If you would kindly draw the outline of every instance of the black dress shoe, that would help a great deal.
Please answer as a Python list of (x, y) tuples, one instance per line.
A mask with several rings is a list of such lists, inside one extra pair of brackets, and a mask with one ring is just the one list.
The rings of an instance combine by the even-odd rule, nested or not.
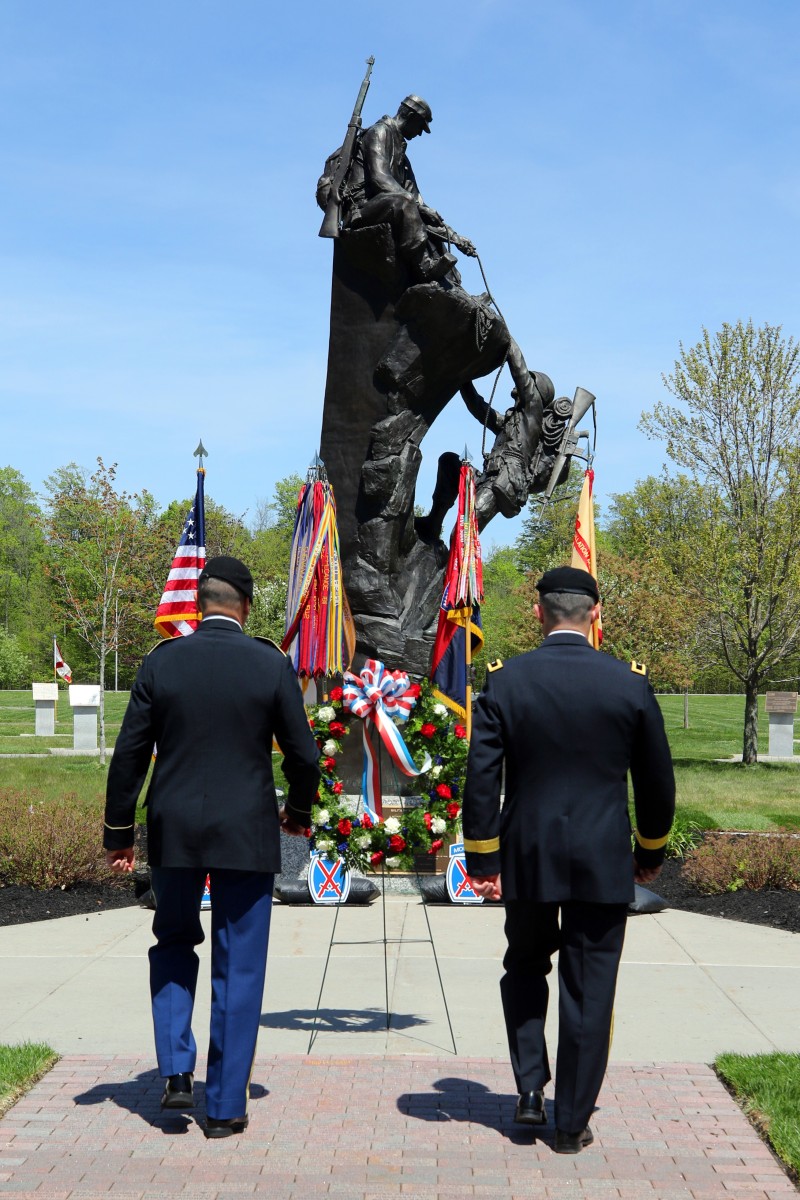
[(547, 1119), (543, 1091), (539, 1090), (521, 1094), (518, 1101), (514, 1119), (516, 1123), (532, 1125), (540, 1125), (545, 1124)]
[(161, 1099), (161, 1109), (181, 1109), (194, 1107), (193, 1088), (193, 1075), (189, 1073), (182, 1073), (168, 1077), (165, 1089)]
[(555, 1137), (554, 1149), (556, 1153), (565, 1154), (576, 1154), (589, 1145), (595, 1140), (589, 1125), (584, 1130), (576, 1133), (570, 1133), (557, 1129)]
[(246, 1115), (242, 1117), (225, 1119), (215, 1119), (207, 1116), (204, 1128), (205, 1138), (221, 1138), (243, 1133), (249, 1124), (249, 1116)]

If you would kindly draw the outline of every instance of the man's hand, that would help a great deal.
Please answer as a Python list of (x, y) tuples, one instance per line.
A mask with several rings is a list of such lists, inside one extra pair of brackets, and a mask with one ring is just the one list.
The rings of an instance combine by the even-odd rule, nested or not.
[(279, 817), (280, 827), (283, 832), (290, 836), (300, 836), (308, 838), (311, 834), (311, 830), (297, 823), (289, 816), (285, 807), (279, 808)]
[(634, 882), (642, 886), (646, 886), (655, 880), (661, 872), (663, 866), (652, 867), (648, 868), (640, 865), (634, 857)]
[(133, 846), (128, 848), (119, 850), (106, 850), (105, 854), (106, 864), (111, 871), (118, 873), (128, 873), (134, 871), (135, 859), (135, 855)]
[(475, 893), (485, 899), (499, 901), (502, 897), (502, 892), (501, 875), (499, 873), (486, 876), (470, 875), (469, 877), (472, 888)]
[(477, 257), (477, 252), (475, 246), (470, 240), (459, 235), (453, 234), (451, 240), (457, 249), (469, 257)]

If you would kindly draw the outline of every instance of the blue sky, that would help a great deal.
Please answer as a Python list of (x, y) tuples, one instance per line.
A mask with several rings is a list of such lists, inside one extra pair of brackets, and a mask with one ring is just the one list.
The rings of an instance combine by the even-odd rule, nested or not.
[[(600, 501), (660, 469), (664, 451), (637, 431), (640, 412), (665, 395), (661, 381), (684, 344), (741, 317), (799, 333), (800, 168), (798, 164), (800, 7), (795, 2), (718, 0), (466, 0), (395, 5), (298, 3), (286, 7), (246, 0), (138, 0), (135, 5), (96, 0), (0, 0), (0, 465), (14, 465), (37, 490), (48, 473), (67, 462), (118, 461), (122, 486), (152, 491), (161, 503), (193, 491), (194, 448), (200, 435), (209, 451), (207, 493), (229, 510), (252, 515), (280, 477), (304, 471), (318, 444), (326, 368), (331, 245), (317, 237), (316, 180), (327, 154), (341, 142), (369, 53), (377, 57), (364, 120), (392, 111), (409, 90), (425, 96), (434, 111), (433, 134), (412, 142), (410, 155), (425, 198), (478, 247), (493, 292), (530, 366), (550, 374), (560, 395), (582, 385), (598, 395), (597, 489)], [(423, 501), (441, 450), (480, 447), (480, 432), (455, 401), (424, 444)], [(483, 540), (489, 545), (513, 541), (520, 523), (496, 519)], [(478, 269), (467, 263), (464, 284), (480, 293)], [(511, 381), (505, 376), (495, 401), (504, 408)]]

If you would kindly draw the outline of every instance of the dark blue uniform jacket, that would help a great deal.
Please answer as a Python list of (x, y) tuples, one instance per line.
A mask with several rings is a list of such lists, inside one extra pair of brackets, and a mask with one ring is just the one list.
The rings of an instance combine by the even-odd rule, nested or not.
[[(504, 898), (550, 902), (577, 900), (604, 903), (628, 903), (634, 895), (627, 779), (630, 771), (634, 792), (637, 833), (635, 856), (644, 867), (660, 864), (674, 813), (674, 775), (661, 711), (643, 669), (595, 650), (585, 639), (569, 633), (554, 633), (535, 650), (512, 659), (487, 675), (486, 686), (476, 702), (463, 807), (463, 828), (468, 870), (476, 875), (501, 872)], [(505, 798), (501, 813), (500, 798), (505, 765)]]
[(292, 663), (273, 645), (247, 636), (231, 621), (209, 618), (191, 636), (175, 638), (156, 647), (144, 660), (136, 679), (109, 770), (104, 844), (109, 850), (132, 846), (135, 807), (156, 745), (157, 755), (147, 797), (148, 858), (151, 865), (167, 867), (211, 867), (268, 872), (280, 871), (280, 831), (272, 762), (273, 736), (284, 756), (283, 770), (290, 786), (286, 805), (291, 818), (308, 826), (319, 777), (317, 745), (309, 726)]

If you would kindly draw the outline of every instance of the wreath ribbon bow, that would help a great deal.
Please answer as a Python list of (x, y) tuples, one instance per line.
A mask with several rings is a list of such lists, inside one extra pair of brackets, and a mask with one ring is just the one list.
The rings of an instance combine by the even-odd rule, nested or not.
[(344, 672), (343, 703), (357, 716), (363, 720), (364, 767), (362, 789), (365, 810), (374, 821), (382, 820), (382, 802), (378, 754), (371, 736), (372, 726), (376, 729), (394, 764), (405, 776), (416, 777), (430, 770), (431, 759), (427, 752), (422, 767), (417, 768), (406, 745), (396, 722), (406, 722), (416, 703), (416, 696), (412, 691), (408, 675), (399, 671), (388, 671), (382, 662), (367, 658), (360, 675)]

